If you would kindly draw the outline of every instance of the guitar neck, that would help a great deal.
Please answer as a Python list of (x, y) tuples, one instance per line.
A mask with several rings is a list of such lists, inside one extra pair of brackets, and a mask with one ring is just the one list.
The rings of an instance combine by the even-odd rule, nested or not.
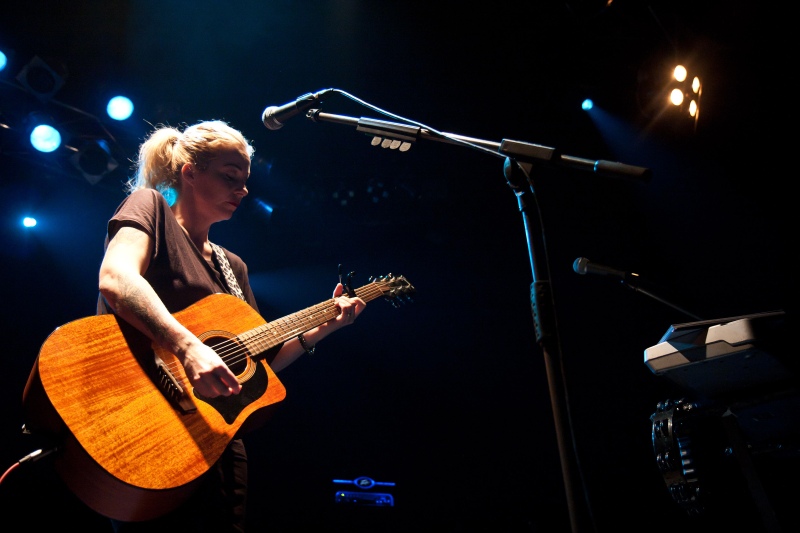
[[(286, 316), (240, 334), (237, 338), (247, 347), (251, 354), (261, 354), (272, 348), (293, 338), (338, 316), (339, 311), (335, 298), (326, 301)], [(383, 295), (385, 291), (376, 283), (371, 283), (354, 290), (356, 295), (366, 302)]]

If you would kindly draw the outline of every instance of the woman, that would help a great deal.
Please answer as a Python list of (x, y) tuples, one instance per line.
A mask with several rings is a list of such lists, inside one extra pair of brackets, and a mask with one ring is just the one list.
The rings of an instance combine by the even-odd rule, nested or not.
[[(238, 295), (258, 311), (245, 264), (239, 256), (209, 241), (209, 230), (214, 223), (230, 219), (246, 195), (253, 148), (240, 132), (221, 121), (205, 121), (183, 129), (164, 126), (154, 130), (140, 147), (135, 174), (128, 184), (128, 194), (109, 222), (105, 253), (99, 272), (98, 314), (112, 312), (131, 324), (180, 361), (196, 393), (210, 398), (238, 394), (242, 388), (236, 377), (212, 348), (202, 342), (172, 315), (213, 293), (228, 292)], [(201, 486), (186, 504), (153, 522), (113, 523), (115, 531), (154, 530), (161, 525), (172, 531), (243, 531), (245, 523), (246, 481), (246, 454), (241, 439), (233, 439), (221, 458), (205, 476)], [(340, 313), (337, 317), (284, 343), (269, 354), (269, 366), (277, 373), (305, 353), (313, 353), (316, 343), (341, 327), (351, 324), (367, 305), (362, 299), (346, 297), (340, 282), (333, 291)], [(234, 278), (227, 281), (224, 272), (228, 266)], [(175, 198), (169, 203), (164, 195)]]

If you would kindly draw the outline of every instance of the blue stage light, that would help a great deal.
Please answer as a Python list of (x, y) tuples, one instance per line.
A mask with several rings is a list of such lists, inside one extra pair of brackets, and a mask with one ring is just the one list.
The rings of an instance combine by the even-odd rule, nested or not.
[(107, 113), (112, 119), (120, 121), (128, 119), (132, 115), (134, 106), (132, 102), (129, 98), (122, 96), (117, 96), (110, 99), (107, 106)]
[(49, 153), (54, 151), (60, 147), (61, 143), (61, 136), (58, 130), (51, 126), (46, 124), (39, 124), (32, 129), (30, 136), (30, 142), (35, 149), (41, 152)]

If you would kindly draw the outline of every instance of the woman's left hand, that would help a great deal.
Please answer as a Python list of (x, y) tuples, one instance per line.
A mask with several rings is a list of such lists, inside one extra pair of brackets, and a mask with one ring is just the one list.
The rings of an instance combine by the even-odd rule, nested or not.
[(358, 316), (366, 307), (366, 303), (359, 297), (350, 297), (343, 295), (344, 288), (342, 283), (338, 283), (334, 289), (333, 296), (337, 303), (340, 313), (335, 320), (342, 326), (352, 324)]

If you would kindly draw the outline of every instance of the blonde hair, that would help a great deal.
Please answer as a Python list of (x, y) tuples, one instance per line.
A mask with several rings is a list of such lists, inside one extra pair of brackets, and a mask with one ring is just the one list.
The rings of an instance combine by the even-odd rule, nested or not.
[(221, 120), (210, 120), (187, 126), (182, 131), (174, 127), (162, 125), (153, 130), (140, 146), (137, 160), (134, 167), (135, 172), (125, 185), (128, 193), (139, 189), (150, 188), (165, 192), (168, 188), (178, 189), (180, 172), (185, 163), (191, 163), (203, 168), (214, 158), (218, 150), (227, 148), (241, 149), (252, 160), (254, 149), (242, 133)]

